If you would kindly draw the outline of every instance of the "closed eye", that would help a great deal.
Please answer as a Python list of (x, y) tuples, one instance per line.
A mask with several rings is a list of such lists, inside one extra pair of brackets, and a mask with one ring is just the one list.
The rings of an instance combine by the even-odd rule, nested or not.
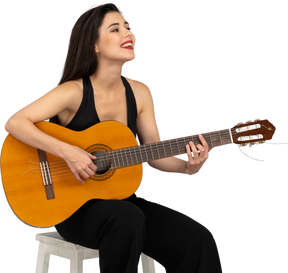
[[(119, 28), (115, 29), (110, 32), (119, 32)], [(130, 31), (132, 29), (129, 27), (126, 29)]]

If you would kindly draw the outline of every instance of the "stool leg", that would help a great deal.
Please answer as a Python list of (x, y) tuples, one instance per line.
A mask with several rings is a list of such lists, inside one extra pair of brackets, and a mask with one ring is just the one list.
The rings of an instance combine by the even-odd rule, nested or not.
[(83, 273), (83, 261), (84, 257), (83, 255), (83, 251), (79, 251), (75, 250), (73, 254), (73, 256), (70, 260), (70, 273)]
[(46, 253), (46, 249), (45, 244), (44, 244), (40, 242), (39, 244), (39, 248), (37, 262), (36, 269), (36, 273), (48, 273), (48, 269), (49, 265), (50, 254)]
[(154, 260), (148, 256), (142, 253), (141, 256), (143, 271), (143, 273), (155, 273), (155, 271)]

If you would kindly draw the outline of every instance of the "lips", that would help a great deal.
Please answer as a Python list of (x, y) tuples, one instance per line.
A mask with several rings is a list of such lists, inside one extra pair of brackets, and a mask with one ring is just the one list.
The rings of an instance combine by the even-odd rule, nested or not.
[(125, 44), (129, 43), (127, 44), (132, 43), (130, 44), (134, 43), (130, 40), (128, 41), (127, 41), (122, 44), (121, 45), (122, 48)]

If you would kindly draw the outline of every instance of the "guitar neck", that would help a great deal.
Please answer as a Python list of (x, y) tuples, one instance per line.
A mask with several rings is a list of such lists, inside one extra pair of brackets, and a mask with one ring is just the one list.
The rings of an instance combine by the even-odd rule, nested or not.
[[(190, 136), (163, 141), (147, 144), (125, 148), (111, 151), (107, 152), (111, 162), (111, 169), (115, 169), (125, 167), (142, 163), (154, 160), (165, 158), (182, 154), (186, 153), (186, 145), (191, 141), (196, 145), (201, 143), (197, 135), (192, 135), (194, 136)], [(218, 131), (202, 134), (210, 148), (211, 148), (232, 143), (231, 137), (229, 128), (225, 130)]]

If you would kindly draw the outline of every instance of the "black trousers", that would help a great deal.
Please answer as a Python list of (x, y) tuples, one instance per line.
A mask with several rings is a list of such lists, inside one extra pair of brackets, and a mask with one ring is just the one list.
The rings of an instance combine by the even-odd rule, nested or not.
[(218, 252), (216, 245), (212, 235), (206, 228), (187, 216), (163, 206), (132, 195), (132, 196), (124, 200), (90, 200), (69, 218), (55, 227), (62, 237), (71, 242), (79, 244), (89, 248), (99, 249), (100, 265), (101, 273), (136, 273), (141, 252), (153, 258), (165, 267), (167, 273), (222, 273)]

